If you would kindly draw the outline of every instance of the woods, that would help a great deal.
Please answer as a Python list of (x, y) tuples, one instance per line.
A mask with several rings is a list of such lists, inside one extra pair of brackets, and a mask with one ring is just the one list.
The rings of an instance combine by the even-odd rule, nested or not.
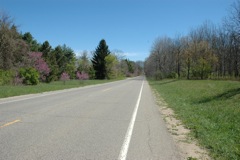
[(92, 52), (92, 58), (90, 53), (84, 50), (79, 57), (71, 48), (65, 45), (59, 45), (53, 48), (47, 40), (41, 44), (35, 39), (30, 32), (22, 34), (18, 29), (10, 16), (1, 11), (0, 16), (0, 85), (18, 85), (22, 84), (29, 85), (35, 85), (41, 82), (50, 82), (60, 80), (66, 81), (72, 79), (79, 79), (83, 80), (90, 79), (112, 79), (127, 76), (134, 76), (139, 75), (142, 71), (142, 66), (135, 62), (125, 59), (123, 55), (109, 51), (106, 41), (102, 39), (94, 52)]
[(215, 25), (208, 21), (205, 22), (200, 26), (189, 31), (189, 33), (185, 36), (176, 36), (174, 39), (166, 36), (157, 38), (153, 44), (149, 56), (145, 62), (145, 74), (150, 77), (155, 77), (155, 79), (170, 78), (204, 79), (240, 79), (240, 36), (239, 38), (240, 32), (240, 2), (238, 1), (232, 5), (231, 10), (228, 17), (225, 18), (222, 25), (220, 26)]

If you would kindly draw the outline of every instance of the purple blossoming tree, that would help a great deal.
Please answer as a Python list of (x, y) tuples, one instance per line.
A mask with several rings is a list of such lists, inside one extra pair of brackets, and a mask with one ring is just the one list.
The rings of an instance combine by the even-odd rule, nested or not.
[(48, 76), (50, 72), (50, 68), (49, 68), (47, 63), (46, 62), (42, 57), (42, 53), (40, 52), (30, 52), (29, 54), (30, 60), (31, 60), (33, 64), (32, 64), (35, 69), (39, 72), (41, 81), (45, 81), (47, 76)]
[(85, 80), (89, 79), (89, 75), (87, 73), (83, 72), (77, 72), (76, 75), (77, 79), (81, 80)]
[(60, 80), (64, 82), (64, 86), (66, 82), (68, 80), (70, 80), (70, 75), (69, 77), (68, 73), (64, 72), (61, 74)]

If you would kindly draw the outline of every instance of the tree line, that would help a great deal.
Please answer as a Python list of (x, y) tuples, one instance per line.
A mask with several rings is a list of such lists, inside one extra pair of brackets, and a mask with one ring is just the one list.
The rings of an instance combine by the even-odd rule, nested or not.
[(240, 1), (236, 1), (231, 7), (231, 10), (228, 16), (224, 20), (222, 24), (217, 26), (208, 21), (205, 22), (200, 26), (189, 31), (188, 35), (184, 36), (176, 36), (174, 39), (166, 36), (157, 38), (154, 42), (149, 56), (145, 59), (144, 70), (146, 75), (150, 77), (155, 77), (156, 79), (169, 78), (176, 78), (199, 79), (240, 79), (240, 16)]
[(89, 54), (87, 51), (83, 51), (80, 56), (77, 56), (71, 48), (65, 45), (59, 45), (53, 48), (48, 41), (40, 43), (34, 38), (30, 32), (25, 33), (23, 34), (19, 32), (17, 27), (14, 23), (10, 16), (1, 11), (0, 16), (0, 85), (15, 84), (13, 85), (23, 84), (32, 85), (41, 82), (50, 82), (59, 80), (78, 79), (111, 79), (126, 76), (132, 76), (139, 75), (142, 71), (142, 62), (136, 62), (126, 59), (122, 53), (118, 51), (109, 51), (106, 41), (102, 39), (96, 49), (96, 50), (91, 53), (93, 57), (89, 58)]

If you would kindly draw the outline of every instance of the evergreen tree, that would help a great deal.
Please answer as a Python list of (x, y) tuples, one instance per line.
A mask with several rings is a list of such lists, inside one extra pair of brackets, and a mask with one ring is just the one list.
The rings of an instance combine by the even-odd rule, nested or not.
[(22, 34), (22, 39), (29, 45), (30, 49), (30, 51), (36, 52), (40, 50), (39, 49), (41, 46), (33, 37), (30, 32), (26, 32), (23, 36)]
[(46, 41), (41, 45), (40, 49), (40, 53), (41, 51), (43, 53), (43, 57), (46, 59), (44, 60), (48, 60), (50, 57), (49, 58), (50, 54), (49, 56), (50, 52), (51, 54), (52, 48), (48, 41)]
[(54, 49), (52, 53), (55, 57), (56, 63), (57, 63), (58, 71), (58, 76), (59, 76), (64, 72), (69, 73), (67, 74), (71, 77), (69, 78), (73, 78), (75, 77), (76, 65), (75, 67), (76, 62), (76, 58), (74, 53), (73, 50), (65, 45), (61, 46), (59, 45)]
[(93, 55), (93, 57), (91, 61), (92, 61), (93, 67), (95, 71), (95, 78), (98, 79), (105, 79), (107, 75), (107, 73), (105, 57), (109, 55), (110, 54), (110, 50), (109, 52), (108, 47), (105, 40), (103, 38), (100, 42)]

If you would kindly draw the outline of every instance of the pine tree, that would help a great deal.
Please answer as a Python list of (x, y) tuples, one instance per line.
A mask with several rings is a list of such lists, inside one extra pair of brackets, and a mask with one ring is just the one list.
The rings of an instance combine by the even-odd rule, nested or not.
[(40, 49), (40, 53), (41, 52), (44, 54), (42, 55), (44, 59), (48, 61), (50, 57), (49, 56), (51, 55), (49, 55), (52, 50), (52, 48), (48, 41), (46, 41), (41, 45)]
[(103, 38), (100, 42), (93, 55), (93, 57), (91, 61), (92, 61), (93, 67), (95, 71), (95, 78), (98, 79), (105, 79), (107, 75), (107, 73), (105, 57), (109, 55), (110, 54), (110, 50), (109, 52), (108, 47), (105, 40)]

